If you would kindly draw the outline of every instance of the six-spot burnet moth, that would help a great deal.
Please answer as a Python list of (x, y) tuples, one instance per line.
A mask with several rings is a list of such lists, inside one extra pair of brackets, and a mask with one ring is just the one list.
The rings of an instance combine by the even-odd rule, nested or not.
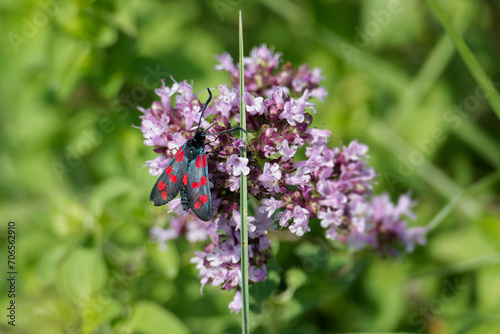
[(207, 88), (209, 96), (201, 112), (199, 124), (194, 136), (185, 143), (176, 153), (168, 165), (158, 178), (151, 192), (150, 199), (157, 207), (165, 204), (175, 198), (180, 190), (181, 202), (184, 210), (191, 208), (197, 217), (205, 221), (210, 220), (212, 212), (212, 206), (208, 175), (207, 155), (204, 148), (206, 136), (213, 135), (219, 135), (238, 130), (246, 131), (240, 127), (237, 127), (216, 133), (205, 133), (200, 127), (204, 112), (212, 98), (211, 91)]

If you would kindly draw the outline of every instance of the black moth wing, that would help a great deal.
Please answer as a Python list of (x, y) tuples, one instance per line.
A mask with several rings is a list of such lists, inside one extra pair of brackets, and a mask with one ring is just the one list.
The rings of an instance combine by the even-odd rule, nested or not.
[(187, 199), (190, 207), (199, 219), (206, 221), (211, 220), (212, 206), (208, 174), (207, 159), (206, 154), (203, 148), (199, 148), (195, 159), (191, 160), (189, 166), (187, 174), (188, 174), (188, 178), (186, 187), (187, 195)]
[(184, 144), (176, 153), (174, 157), (159, 177), (154, 186), (151, 192), (150, 199), (154, 204), (156, 206), (164, 205), (176, 197), (183, 183), (187, 183), (187, 177), (186, 173), (188, 164), (188, 154), (186, 154), (186, 144)]

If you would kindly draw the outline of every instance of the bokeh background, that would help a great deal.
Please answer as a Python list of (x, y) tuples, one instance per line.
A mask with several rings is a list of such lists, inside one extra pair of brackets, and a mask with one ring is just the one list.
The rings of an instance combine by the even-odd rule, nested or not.
[[(181, 239), (162, 252), (147, 239), (151, 226), (168, 224), (168, 216), (149, 202), (149, 192), (156, 179), (140, 166), (157, 155), (143, 144), (141, 132), (130, 125), (140, 123), (137, 106), (149, 107), (161, 78), (193, 81), (195, 91), (229, 82), (226, 74), (214, 71), (215, 55), (227, 51), (237, 58), (237, 9), (243, 9), (245, 49), (264, 43), (273, 47), (296, 67), (303, 63), (322, 68), (329, 97), (318, 104), (315, 125), (332, 130), (331, 146), (357, 138), (370, 146), (370, 162), (379, 174), (376, 192), (388, 192), (393, 199), (409, 190), (417, 201), (415, 227), (432, 223), (427, 245), (400, 259), (382, 259), (372, 254), (354, 254), (321, 241), (321, 230), (297, 242), (273, 239), (274, 265), (267, 284), (252, 287), (251, 323), (254, 333), (342, 333), (347, 332), (500, 333), (500, 220), (498, 171), (500, 167), (500, 123), (459, 54), (425, 1), (407, 0), (256, 1), (246, 0), (186, 1), (126, 0), (1, 0), (0, 5), (0, 107), (1, 269), (5, 278), (7, 221), (15, 221), (17, 236), (17, 327), (8, 326), (5, 314), (8, 303), (6, 278), (0, 281), (0, 333), (239, 333), (241, 315), (231, 314), (227, 306), (232, 294), (207, 285), (202, 296), (195, 267), (188, 262), (196, 248)], [(437, 0), (498, 90), (500, 86), (500, 0)], [(437, 213), (447, 214), (436, 220)]]

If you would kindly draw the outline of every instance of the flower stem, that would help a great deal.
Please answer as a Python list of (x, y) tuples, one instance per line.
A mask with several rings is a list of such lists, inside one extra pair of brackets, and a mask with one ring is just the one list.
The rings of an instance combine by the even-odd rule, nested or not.
[[(248, 228), (247, 223), (248, 207), (247, 198), (248, 194), (247, 185), (247, 178), (242, 171), (241, 176), (240, 192), (241, 238), (241, 261), (242, 303), (242, 333), (246, 334), (250, 333), (249, 326), (249, 300), (248, 277)], [(240, 9), (239, 14), (239, 57), (240, 67), (239, 71), (240, 85), (240, 126), (246, 131), (246, 117), (245, 106), (243, 101), (244, 89), (244, 77), (243, 54), (244, 56), (243, 42), (242, 15)], [(244, 143), (246, 143), (247, 137), (245, 131), (241, 131), (241, 137)], [(246, 149), (244, 146), (241, 150), (241, 157), (246, 159)]]
[(457, 32), (451, 21), (435, 0), (427, 0), (428, 3), (435, 15), (447, 32), (456, 46), (459, 53), (469, 70), (483, 90), (491, 106), (500, 119), (500, 97), (494, 86), (465, 42)]

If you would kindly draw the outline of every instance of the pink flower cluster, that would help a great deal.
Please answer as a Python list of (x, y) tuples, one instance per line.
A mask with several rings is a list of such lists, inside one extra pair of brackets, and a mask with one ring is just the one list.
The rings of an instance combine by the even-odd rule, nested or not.
[[(183, 210), (178, 198), (170, 202), (171, 209), (177, 213), (167, 229), (153, 228), (150, 234), (162, 245), (169, 240), (184, 236), (191, 242), (202, 241), (207, 242), (203, 251), (196, 252), (192, 260), (200, 272), (202, 286), (209, 284), (237, 292), (230, 308), (237, 311), (241, 308), (240, 243), (239, 187), (241, 174), (247, 175), (249, 192), (255, 199), (258, 207), (249, 219), (249, 278), (251, 282), (264, 281), (267, 275), (266, 263), (270, 255), (270, 241), (267, 234), (270, 230), (286, 228), (299, 237), (310, 231), (316, 221), (324, 228), (326, 237), (346, 244), (353, 249), (371, 249), (381, 254), (397, 255), (401, 250), (412, 251), (416, 245), (425, 243), (425, 228), (408, 228), (406, 219), (413, 218), (411, 199), (406, 195), (401, 196), (395, 206), (386, 194), (376, 196), (371, 193), (376, 172), (366, 164), (368, 146), (354, 141), (346, 146), (331, 148), (327, 144), (331, 131), (312, 128), (311, 124), (315, 106), (311, 99), (316, 98), (322, 100), (327, 94), (324, 88), (319, 86), (322, 70), (302, 65), (296, 70), (289, 64), (281, 65), (281, 55), (263, 45), (252, 49), (250, 57), (244, 59), (245, 69), (245, 92), (243, 97), (246, 105), (249, 141), (244, 143), (232, 133), (224, 134), (217, 139), (209, 137), (206, 147), (213, 205), (212, 221), (204, 222)], [(160, 99), (147, 109), (139, 108), (143, 113), (141, 127), (147, 145), (154, 146), (154, 151), (160, 155), (148, 163), (151, 175), (158, 175), (166, 166), (173, 155), (194, 133), (203, 103), (193, 92), (193, 87), (184, 81), (168, 87), (164, 83), (156, 92)], [(201, 127), (206, 129), (211, 126), (210, 132), (219, 132), (230, 128), (232, 122), (239, 122), (238, 70), (229, 54), (225, 53), (217, 57), (220, 64), (214, 68), (229, 72), (233, 86), (219, 85), (219, 95), (207, 109)], [(239, 158), (240, 149), (246, 145), (248, 159)], [(304, 152), (306, 159), (302, 161), (298, 152)]]

